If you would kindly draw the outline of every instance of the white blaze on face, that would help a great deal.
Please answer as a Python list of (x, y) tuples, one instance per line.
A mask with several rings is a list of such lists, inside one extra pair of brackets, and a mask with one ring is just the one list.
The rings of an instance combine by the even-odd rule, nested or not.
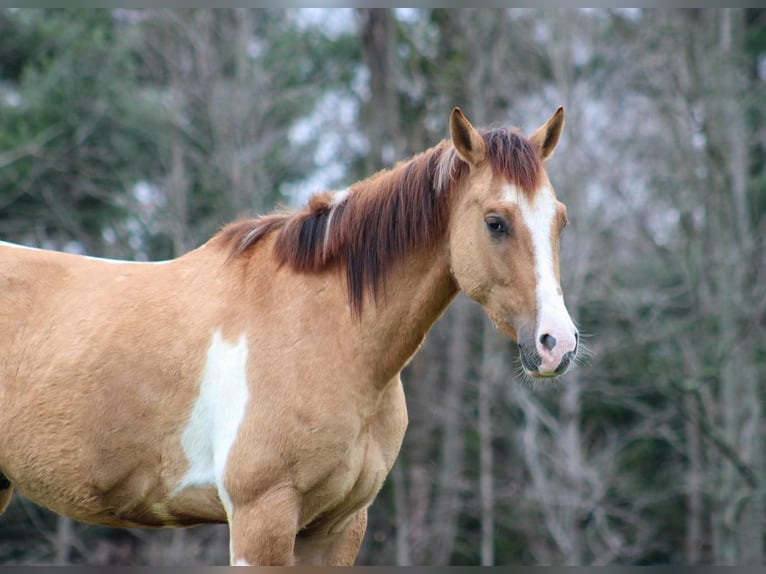
[[(505, 198), (517, 204), (531, 235), (535, 260), (536, 294), (538, 312), (535, 335), (535, 346), (542, 360), (538, 370), (542, 374), (552, 374), (560, 364), (565, 354), (577, 348), (576, 329), (566, 308), (554, 268), (554, 260), (551, 237), (556, 216), (557, 203), (552, 190), (546, 186), (539, 189), (530, 202), (525, 196), (509, 185), (505, 192)], [(543, 340), (546, 335), (553, 338), (546, 339), (547, 345), (543, 344)]]
[(244, 334), (234, 344), (226, 343), (218, 330), (213, 336), (207, 354), (205, 367), (202, 375), (199, 394), (194, 406), (188, 423), (182, 435), (181, 444), (188, 461), (188, 470), (174, 491), (174, 495), (188, 487), (216, 485), (227, 516), (231, 516), (232, 502), (224, 487), (224, 479), (228, 454), (237, 437), (239, 427), (244, 417), (248, 394), (246, 366), (248, 353), (247, 341)]

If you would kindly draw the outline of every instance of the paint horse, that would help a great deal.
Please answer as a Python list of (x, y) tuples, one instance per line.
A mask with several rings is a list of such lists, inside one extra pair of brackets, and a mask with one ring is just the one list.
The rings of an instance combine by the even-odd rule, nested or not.
[(119, 262), (4, 244), (0, 247), (0, 511), (6, 507), (14, 487), (34, 502), (82, 522), (125, 527), (177, 527), (228, 521), (231, 564), (353, 564), (366, 528), (367, 510), (396, 459), (408, 421), (400, 373), (460, 289), (481, 305), (495, 324), (519, 344), (522, 366), (534, 378), (563, 374), (576, 355), (579, 335), (565, 307), (559, 277), (559, 237), (567, 218), (542, 165), (555, 149), (564, 123), (563, 107), (528, 138), (511, 129), (476, 130), (457, 107), (450, 116), (450, 139), (342, 191), (315, 194), (304, 209), (231, 223), (200, 247), (176, 259), (159, 263)]

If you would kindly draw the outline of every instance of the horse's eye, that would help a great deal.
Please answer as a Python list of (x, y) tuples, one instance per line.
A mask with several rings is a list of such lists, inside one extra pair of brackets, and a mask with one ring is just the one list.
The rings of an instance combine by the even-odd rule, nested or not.
[(508, 226), (504, 219), (498, 216), (488, 216), (485, 220), (486, 226), (493, 236), (498, 236), (507, 234), (508, 230)]

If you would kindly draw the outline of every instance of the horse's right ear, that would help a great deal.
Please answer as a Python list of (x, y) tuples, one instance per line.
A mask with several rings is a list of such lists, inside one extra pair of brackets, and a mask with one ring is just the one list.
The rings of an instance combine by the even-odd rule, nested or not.
[(450, 128), (451, 138), (454, 146), (461, 158), (470, 164), (475, 165), (483, 161), (486, 155), (486, 147), (483, 139), (477, 130), (470, 123), (459, 108), (455, 107), (452, 112), (450, 118)]
[(564, 126), (564, 108), (560, 105), (552, 116), (529, 137), (530, 141), (540, 150), (542, 158), (545, 160), (551, 156), (557, 145)]

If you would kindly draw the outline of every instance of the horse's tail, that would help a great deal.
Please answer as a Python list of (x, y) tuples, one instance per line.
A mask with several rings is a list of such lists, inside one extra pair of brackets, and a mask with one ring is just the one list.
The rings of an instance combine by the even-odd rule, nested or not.
[(2, 515), (9, 503), (13, 493), (13, 488), (11, 484), (4, 475), (0, 474), (0, 515)]

